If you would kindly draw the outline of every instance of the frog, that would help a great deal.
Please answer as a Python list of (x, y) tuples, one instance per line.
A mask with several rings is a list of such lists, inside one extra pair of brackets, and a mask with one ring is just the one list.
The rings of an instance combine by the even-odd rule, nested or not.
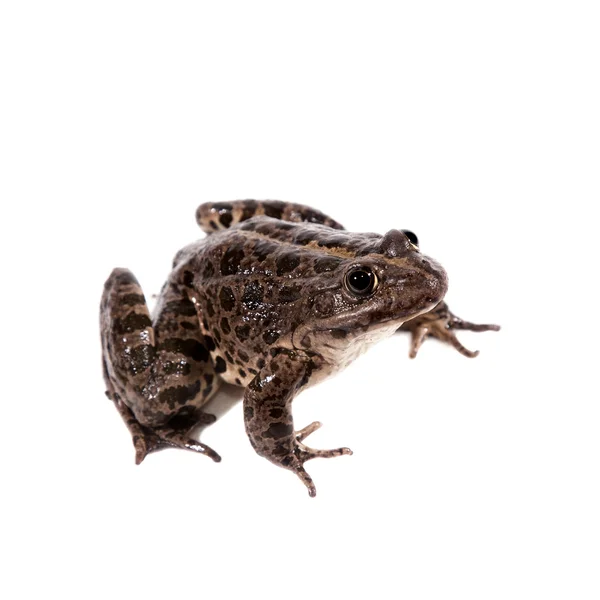
[(456, 337), (457, 330), (487, 331), (500, 329), (497, 325), (471, 323), (453, 315), (444, 300), (448, 287), (447, 273), (439, 263), (422, 253), (417, 235), (407, 229), (391, 229), (386, 234), (349, 232), (337, 221), (310, 206), (274, 200), (240, 200), (229, 202), (206, 202), (197, 207), (196, 220), (207, 236), (182, 248), (174, 257), (172, 269), (151, 313), (138, 280), (128, 268), (114, 268), (104, 286), (100, 306), (100, 331), (103, 373), (107, 397), (114, 403), (132, 437), (137, 465), (151, 452), (171, 447), (190, 450), (220, 462), (220, 455), (193, 435), (199, 426), (210, 425), (217, 418), (204, 409), (224, 382), (243, 388), (243, 419), (250, 444), (259, 455), (296, 475), (314, 498), (317, 489), (305, 466), (306, 461), (353, 454), (349, 448), (315, 449), (304, 443), (307, 437), (322, 426), (318, 421), (296, 430), (291, 407), (296, 395), (347, 367), (372, 345), (400, 331), (410, 332), (410, 356), (415, 358), (424, 340), (433, 336), (471, 358), (478, 354), (465, 348)]

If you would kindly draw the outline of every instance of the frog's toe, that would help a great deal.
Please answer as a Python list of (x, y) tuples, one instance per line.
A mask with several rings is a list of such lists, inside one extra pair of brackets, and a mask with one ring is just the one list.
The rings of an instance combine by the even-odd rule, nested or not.
[(181, 431), (168, 427), (154, 429), (154, 432), (160, 437), (164, 447), (171, 447), (184, 449), (193, 451), (207, 456), (216, 462), (220, 462), (221, 458), (219, 454), (207, 445), (189, 436), (189, 431)]
[(204, 412), (199, 410), (197, 425), (206, 426), (210, 425), (216, 422), (217, 416), (213, 414)]
[(285, 458), (277, 463), (296, 474), (307, 488), (310, 497), (316, 496), (316, 488), (312, 479), (304, 467), (304, 463), (315, 458), (331, 458), (344, 455), (351, 455), (352, 451), (346, 447), (323, 450), (310, 448), (301, 442), (312, 433), (322, 426), (321, 422), (315, 421), (309, 425), (295, 432), (295, 439), (293, 451)]
[(479, 355), (479, 351), (472, 351), (466, 348), (458, 339), (453, 331), (444, 327), (433, 327), (433, 335), (439, 339), (448, 343), (461, 354), (469, 358), (473, 358)]
[(344, 455), (352, 455), (352, 452), (349, 448), (345, 447), (327, 450), (319, 450), (311, 448), (302, 443), (304, 439), (317, 430), (322, 426), (322, 422), (316, 421), (300, 430), (295, 432), (296, 442), (296, 446), (295, 453), (302, 463), (308, 460), (319, 457), (324, 458), (329, 458)]
[(316, 495), (316, 487), (310, 475), (306, 471), (302, 465), (298, 465), (294, 470), (294, 471), (307, 488), (309, 496), (314, 498)]
[(322, 422), (316, 421), (298, 431), (295, 432), (296, 440), (299, 442), (303, 441), (307, 437), (317, 430), (322, 426)]
[(135, 450), (135, 461), (136, 465), (140, 465), (148, 454), (161, 450), (167, 447), (167, 444), (151, 430), (140, 426), (139, 429), (139, 433), (134, 433), (132, 439)]
[(302, 462), (304, 462), (316, 458), (330, 458), (345, 455), (352, 455), (353, 453), (351, 449), (347, 447), (342, 447), (334, 449), (323, 450), (310, 448), (299, 442), (297, 452)]
[(133, 442), (135, 449), (135, 460), (138, 465), (143, 461), (148, 454), (168, 448), (178, 448), (190, 450), (207, 456), (216, 462), (221, 462), (221, 457), (212, 448), (186, 435), (176, 431), (168, 430), (153, 430), (143, 427), (141, 433), (133, 435)]
[(476, 332), (493, 331), (500, 331), (500, 326), (493, 324), (478, 324), (462, 320), (451, 312), (445, 303), (441, 303), (438, 307), (405, 323), (400, 329), (411, 331), (411, 342), (409, 354), (410, 358), (415, 358), (425, 339), (430, 336), (449, 344), (464, 356), (471, 358), (478, 356), (479, 351), (472, 351), (466, 348), (458, 339), (455, 332), (461, 330), (467, 330)]
[(209, 446), (198, 441), (190, 438), (182, 440), (182, 443), (174, 445), (177, 447), (183, 448), (197, 452), (205, 455), (212, 459), (215, 462), (219, 462), (222, 460), (219, 454), (210, 447)]
[(463, 330), (468, 330), (477, 332), (492, 331), (498, 331), (502, 328), (498, 325), (494, 324), (477, 324), (460, 319), (455, 317), (451, 324), (454, 329)]
[(311, 477), (304, 468), (303, 463), (314, 458), (330, 458), (345, 455), (351, 455), (352, 451), (346, 447), (328, 450), (319, 450), (310, 448), (299, 442), (298, 443), (294, 455), (293, 461), (288, 461), (292, 464), (285, 465), (297, 475), (307, 488), (310, 497), (316, 497), (316, 487)]

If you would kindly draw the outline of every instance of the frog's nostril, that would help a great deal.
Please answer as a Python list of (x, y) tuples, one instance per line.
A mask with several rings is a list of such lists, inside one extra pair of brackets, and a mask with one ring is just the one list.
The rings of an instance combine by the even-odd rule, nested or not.
[(406, 234), (398, 230), (393, 229), (386, 233), (382, 240), (380, 248), (382, 253), (391, 258), (402, 256), (411, 250), (412, 246), (410, 241)]

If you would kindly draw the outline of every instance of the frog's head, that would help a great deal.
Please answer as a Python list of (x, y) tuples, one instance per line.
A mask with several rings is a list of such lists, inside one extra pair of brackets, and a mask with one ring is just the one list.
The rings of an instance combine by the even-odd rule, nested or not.
[(295, 346), (327, 354), (338, 354), (352, 347), (360, 352), (377, 340), (391, 334), (404, 322), (431, 309), (442, 300), (447, 290), (447, 276), (444, 270), (436, 261), (421, 254), (419, 250), (417, 237), (410, 231), (391, 230), (384, 236), (368, 237), (369, 252), (360, 251), (352, 255), (339, 255), (340, 265), (316, 286), (310, 299), (312, 318), (298, 327), (293, 336)]

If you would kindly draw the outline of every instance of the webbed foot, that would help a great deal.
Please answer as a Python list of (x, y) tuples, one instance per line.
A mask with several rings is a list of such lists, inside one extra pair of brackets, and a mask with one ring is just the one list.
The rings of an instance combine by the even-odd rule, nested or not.
[(130, 431), (135, 450), (135, 462), (139, 465), (148, 454), (167, 448), (180, 448), (194, 451), (207, 456), (216, 462), (221, 462), (221, 457), (213, 449), (190, 436), (191, 431), (199, 425), (205, 425), (213, 423), (217, 418), (213, 415), (201, 412), (196, 412), (193, 417), (175, 417), (167, 425), (153, 428), (140, 424), (130, 409), (117, 397), (114, 403)]

